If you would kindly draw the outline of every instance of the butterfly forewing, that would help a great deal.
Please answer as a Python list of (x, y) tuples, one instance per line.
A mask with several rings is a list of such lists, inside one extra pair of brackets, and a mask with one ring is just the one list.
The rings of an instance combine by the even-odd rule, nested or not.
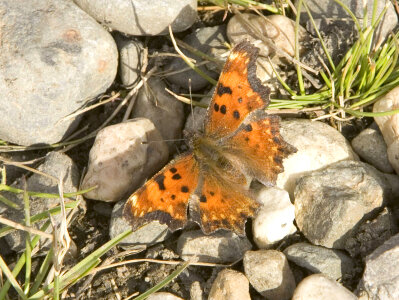
[(227, 151), (231, 151), (242, 163), (245, 168), (247, 173), (256, 178), (264, 184), (268, 186), (274, 185), (278, 174), (283, 171), (283, 167), (282, 162), (284, 158), (291, 154), (297, 152), (296, 148), (290, 145), (284, 141), (280, 134), (279, 127), (280, 118), (275, 115), (269, 115), (262, 110), (257, 110), (250, 114), (246, 120), (242, 123), (238, 129), (232, 136), (228, 137), (222, 142)]
[(258, 108), (263, 108), (267, 106), (269, 102), (269, 90), (261, 84), (261, 82), (256, 75), (256, 60), (259, 49), (244, 41), (237, 45), (232, 51), (228, 58), (221, 74), (208, 110), (205, 126), (205, 135), (215, 138), (219, 138), (229, 134), (235, 131), (250, 112)]
[(157, 220), (163, 224), (167, 224), (172, 231), (182, 228), (187, 222), (187, 209), (189, 197), (194, 191), (197, 185), (199, 171), (192, 154), (190, 153), (179, 157), (167, 165), (158, 173), (133, 194), (128, 199), (124, 209), (124, 215), (130, 222), (134, 230), (152, 221)]

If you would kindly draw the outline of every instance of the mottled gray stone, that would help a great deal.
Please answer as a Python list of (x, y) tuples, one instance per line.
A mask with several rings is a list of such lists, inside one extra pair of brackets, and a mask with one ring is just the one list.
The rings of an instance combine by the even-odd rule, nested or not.
[(211, 289), (209, 295), (208, 300), (250, 300), (251, 298), (249, 292), (249, 284), (248, 280), (245, 275), (239, 272), (229, 269), (225, 269), (220, 272), (214, 281)]
[(372, 218), (380, 211), (391, 195), (391, 187), (383, 175), (373, 167), (365, 163), (354, 161), (343, 161), (334, 164), (323, 170), (314, 172), (299, 179), (295, 191), (295, 213), (297, 225), (302, 233), (314, 244), (332, 248), (341, 249), (345, 247), (346, 240), (354, 234), (361, 221)]
[(119, 52), (119, 76), (124, 86), (129, 86), (137, 82), (140, 77), (141, 70), (143, 62), (143, 44), (139, 41), (135, 39), (130, 39), (117, 35), (116, 40)]
[(88, 100), (105, 91), (113, 82), (117, 69), (117, 48), (111, 35), (72, 2), (65, 0), (51, 0), (47, 1), (35, 0), (23, 2), (10, 0), (0, 0), (0, 14), (2, 18), (0, 62), (0, 105), (2, 109), (0, 120), (0, 139), (23, 145), (58, 142), (77, 126), (79, 118), (63, 119), (86, 104)]

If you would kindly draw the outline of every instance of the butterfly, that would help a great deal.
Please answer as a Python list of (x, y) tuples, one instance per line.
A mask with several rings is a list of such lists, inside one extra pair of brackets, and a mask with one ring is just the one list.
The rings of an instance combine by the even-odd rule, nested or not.
[(254, 217), (259, 204), (248, 190), (251, 179), (255, 178), (266, 186), (273, 186), (278, 174), (283, 171), (282, 159), (297, 151), (294, 147), (284, 141), (279, 132), (279, 117), (275, 115), (268, 115), (265, 110), (269, 103), (269, 89), (262, 85), (256, 74), (256, 61), (259, 50), (247, 41), (243, 41), (234, 47), (229, 56), (222, 71), (206, 115), (203, 134), (193, 134), (189, 144), (191, 150), (173, 160), (127, 199), (124, 209), (124, 216), (135, 230), (155, 220), (162, 224), (167, 224), (171, 232), (180, 229), (186, 225), (189, 218), (199, 224), (205, 235), (220, 229), (229, 230), (244, 236), (245, 222), (250, 217)]

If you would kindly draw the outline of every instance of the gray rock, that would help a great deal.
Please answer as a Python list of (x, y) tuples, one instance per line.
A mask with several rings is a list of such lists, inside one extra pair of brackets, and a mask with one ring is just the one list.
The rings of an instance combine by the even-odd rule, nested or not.
[(374, 128), (367, 128), (354, 138), (351, 143), (354, 150), (357, 154), (367, 162), (375, 167), (381, 171), (387, 173), (391, 173), (394, 171), (388, 159), (387, 150), (387, 146), (381, 133), (378, 129)]
[[(343, 18), (351, 19), (348, 14), (338, 3), (327, 0), (309, 0), (307, 5), (314, 19), (345, 19)], [(377, 18), (383, 9), (386, 3), (388, 4), (388, 9), (380, 25), (376, 30), (377, 36), (377, 41), (382, 40), (394, 29), (398, 21), (393, 4), (389, 1), (376, 1), (377, 5)], [(361, 1), (355, 0), (343, 0), (342, 3), (346, 5), (362, 24), (364, 17), (364, 9)], [(373, 10), (373, 4), (374, 0), (367, 0), (368, 8), (368, 24), (371, 24), (371, 14)], [(301, 22), (305, 22), (309, 20), (309, 17), (302, 5), (301, 18)], [(297, 4), (298, 0), (295, 1)]]
[(208, 300), (250, 300), (251, 298), (249, 292), (249, 283), (247, 278), (242, 273), (229, 269), (225, 269), (220, 272), (213, 283), (209, 295)]
[(315, 170), (321, 169), (341, 160), (358, 160), (357, 155), (353, 151), (349, 143), (342, 134), (330, 126), (321, 122), (307, 120), (294, 119), (290, 120), (282, 120), (280, 132), (285, 141), (294, 146), (298, 149), (297, 153), (291, 155), (283, 161), (284, 171), (278, 175), (276, 186), (286, 190), (293, 196), (296, 180), (301, 177)]
[(353, 273), (354, 264), (352, 260), (344, 251), (328, 249), (323, 247), (313, 245), (306, 243), (297, 243), (290, 246), (283, 251), (289, 261), (308, 270), (313, 273), (322, 273), (335, 280), (342, 279), (343, 276), (347, 275), (351, 276)]
[(394, 204), (395, 200), (395, 199), (399, 199), (399, 175), (393, 174), (387, 174), (385, 173), (383, 174), (389, 183), (392, 189), (392, 198), (394, 202), (391, 204)]
[[(210, 56), (219, 58), (221, 54), (227, 51), (226, 47), (223, 45), (226, 40), (225, 35), (225, 26), (216, 26), (214, 27), (207, 27), (201, 28), (185, 37), (183, 40), (192, 47)], [(175, 74), (169, 75), (166, 77), (168, 81), (188, 90), (190, 86), (192, 91), (197, 91), (209, 85), (209, 82), (192, 69), (179, 57), (172, 59), (169, 65), (165, 67), (165, 72), (176, 72)], [(219, 76), (220, 70), (211, 67), (207, 68), (206, 66), (199, 66), (199, 69), (204, 72), (209, 76), (215, 79)], [(197, 64), (202, 62), (203, 60), (188, 51), (189, 50), (181, 49), (186, 56), (194, 58)], [(216, 64), (213, 62), (209, 62), (210, 67), (211, 66)], [(181, 72), (177, 72), (184, 69), (188, 69), (187, 71)]]
[[(144, 226), (137, 230), (121, 241), (119, 245), (125, 248), (134, 248), (138, 246), (147, 246), (164, 241), (169, 237), (169, 233), (167, 224), (160, 224), (157, 220)], [(115, 204), (113, 209), (111, 219), (109, 233), (111, 239), (131, 228), (131, 226), (122, 216), (124, 204), (127, 202), (125, 201), (120, 201)]]
[(358, 290), (365, 291), (370, 299), (390, 300), (399, 299), (399, 234), (397, 234), (384, 243), (366, 258), (365, 268), (362, 279), (359, 284)]
[(197, 20), (197, 0), (183, 0), (179, 1), (169, 0), (152, 1), (142, 0), (115, 0), (111, 2), (102, 0), (74, 0), (80, 7), (99, 22), (113, 29), (127, 34), (140, 36), (145, 35), (164, 35), (168, 33), (168, 26), (171, 25), (173, 32), (179, 32), (187, 29)]
[(185, 105), (165, 91), (166, 86), (164, 82), (157, 78), (150, 78), (147, 82), (147, 88), (142, 88), (139, 93), (132, 113), (132, 117), (137, 118), (139, 117), (146, 118), (152, 121), (161, 134), (163, 139), (165, 139), (170, 153), (174, 153), (176, 151), (176, 147), (174, 141), (181, 137), (182, 128), (184, 124), (184, 111), (183, 107)]
[(243, 261), (246, 278), (247, 277), (251, 285), (263, 296), (271, 300), (287, 300), (291, 298), (295, 288), (295, 282), (294, 277), (288, 263), (287, 259), (283, 253), (275, 250), (260, 250), (256, 251), (247, 251), (244, 256)]
[(368, 255), (392, 236), (398, 232), (398, 226), (396, 223), (396, 219), (393, 213), (389, 208), (385, 207), (383, 211), (373, 220), (367, 220), (361, 224), (352, 237), (347, 240), (345, 244), (345, 249), (349, 252), (352, 257), (360, 255), (363, 259), (367, 255)]
[(143, 61), (143, 45), (140, 41), (133, 39), (128, 39), (124, 37), (120, 36), (116, 36), (116, 42), (118, 47), (119, 53), (119, 75), (124, 86), (129, 86), (135, 83), (138, 79), (140, 75), (141, 70)]
[[(66, 155), (59, 152), (50, 152), (46, 157), (44, 163), (36, 169), (58, 179), (62, 175), (64, 193), (76, 192), (79, 182), (79, 176), (78, 169), (70, 158)], [(35, 191), (45, 193), (59, 194), (58, 186), (58, 182), (49, 177), (43, 176), (36, 173), (26, 180), (28, 191)], [(31, 216), (47, 211), (52, 208), (59, 205), (59, 198), (40, 198), (31, 196), (30, 199), (30, 212)], [(4, 196), (18, 204), (22, 209), (16, 210), (8, 208), (2, 215), (7, 218), (24, 225), (23, 194), (14, 194), (6, 192)], [(5, 238), (11, 249), (18, 252), (25, 249), (25, 232), (17, 230), (6, 235)], [(51, 244), (50, 240), (42, 238), (41, 240), (42, 250), (48, 249)], [(43, 225), (44, 221), (33, 223), (32, 226), (38, 229)], [(24, 189), (22, 182), (12, 186), (20, 189)], [(58, 224), (60, 220), (60, 214), (52, 215)], [(51, 226), (45, 231), (51, 233), (52, 229)]]
[(301, 281), (295, 290), (292, 300), (333, 300), (337, 299), (342, 300), (357, 300), (358, 298), (352, 293), (334, 280), (323, 274), (314, 274), (307, 277)]
[(241, 258), (246, 251), (252, 248), (251, 244), (246, 237), (240, 237), (234, 233), (226, 231), (219, 231), (211, 235), (204, 235), (201, 230), (186, 231), (179, 237), (177, 247), (177, 252), (183, 260), (195, 259), (201, 262), (222, 263), (231, 263)]
[(79, 118), (64, 120), (65, 117), (79, 109), (90, 99), (105, 91), (112, 83), (115, 77), (117, 68), (117, 51), (115, 43), (110, 34), (72, 2), (65, 0), (53, 0), (49, 1), (33, 0), (23, 4), (12, 0), (0, 0), (0, 9), (2, 16), (2, 49), (0, 53), (0, 105), (2, 109), (2, 115), (0, 119), (0, 139), (23, 145), (29, 145), (41, 143), (54, 143), (60, 140), (77, 126)]
[[(82, 182), (82, 188), (86, 189), (97, 185), (97, 188), (85, 194), (85, 197), (92, 199), (110, 202), (118, 201), (142, 185), (146, 179), (150, 177), (166, 163), (169, 155), (166, 143), (162, 141), (161, 135), (150, 120), (142, 118), (138, 118), (122, 123), (120, 123), (103, 128), (97, 135), (89, 156), (88, 170)], [(151, 141), (157, 141), (153, 144)]]
[(354, 161), (343, 161), (332, 165), (324, 170), (312, 172), (312, 173), (299, 179), (295, 191), (295, 212), (297, 224), (300, 230), (313, 244), (320, 245), (330, 248), (344, 249), (346, 240), (353, 235), (362, 220), (369, 219), (376, 215), (381, 210), (383, 205), (389, 199), (391, 192), (391, 188), (383, 175), (373, 167), (365, 163)]

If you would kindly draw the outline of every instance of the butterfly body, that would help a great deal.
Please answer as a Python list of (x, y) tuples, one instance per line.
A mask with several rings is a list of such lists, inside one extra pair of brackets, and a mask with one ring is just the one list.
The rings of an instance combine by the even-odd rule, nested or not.
[(240, 235), (244, 234), (244, 226), (248, 217), (253, 217), (259, 205), (247, 189), (252, 177), (269, 186), (273, 185), (278, 174), (283, 170), (282, 159), (297, 150), (285, 142), (279, 133), (279, 117), (267, 114), (264, 110), (269, 102), (269, 92), (256, 76), (256, 58), (259, 50), (245, 40), (234, 48), (227, 61), (220, 77), (207, 113), (203, 134), (196, 134), (190, 140), (190, 151), (178, 157), (166, 166), (142, 187), (129, 197), (124, 209), (124, 215), (132, 225), (134, 230), (145, 224), (155, 220), (168, 225), (172, 231), (183, 228), (187, 222), (188, 212), (191, 219), (199, 224), (204, 233), (208, 234), (220, 229), (232, 230)]

